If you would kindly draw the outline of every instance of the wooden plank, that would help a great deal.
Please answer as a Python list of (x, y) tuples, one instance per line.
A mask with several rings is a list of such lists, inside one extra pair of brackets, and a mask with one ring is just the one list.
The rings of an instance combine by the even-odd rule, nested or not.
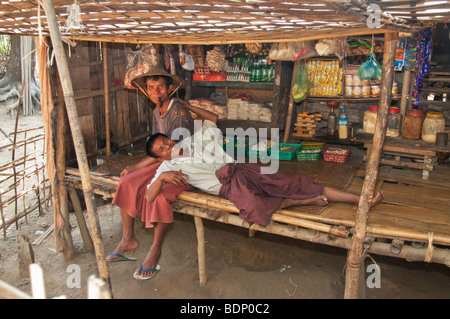
[(29, 265), (31, 265), (35, 260), (34, 253), (31, 245), (27, 236), (25, 235), (20, 235), (18, 236), (17, 237), (17, 246), (19, 262), (18, 269), (19, 267), (19, 272), (20, 276), (25, 278), (29, 277)]

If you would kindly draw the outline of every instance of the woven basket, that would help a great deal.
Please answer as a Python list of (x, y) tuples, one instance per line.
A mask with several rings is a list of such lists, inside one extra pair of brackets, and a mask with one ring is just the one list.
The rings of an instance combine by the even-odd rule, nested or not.
[(320, 157), (322, 148), (318, 147), (311, 147), (309, 148), (303, 148), (303, 149), (296, 152), (296, 154), (297, 160), (302, 161), (317, 161)]
[(346, 162), (348, 157), (351, 153), (350, 149), (339, 148), (327, 147), (322, 150), (322, 152), (324, 161), (341, 163), (345, 163)]

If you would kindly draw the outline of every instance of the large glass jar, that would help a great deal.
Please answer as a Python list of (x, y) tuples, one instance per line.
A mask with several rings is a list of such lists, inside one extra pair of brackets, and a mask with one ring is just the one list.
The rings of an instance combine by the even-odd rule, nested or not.
[(400, 133), (400, 128), (402, 120), (402, 117), (398, 108), (392, 107), (391, 106), (390, 111), (388, 118), (388, 123), (387, 127), (386, 136), (393, 137), (399, 137)]
[(427, 112), (427, 114), (424, 120), (422, 130), (422, 139), (427, 142), (434, 143), (436, 142), (436, 134), (439, 133), (444, 132), (445, 128), (445, 120), (442, 112)]
[(403, 138), (413, 140), (419, 140), (421, 137), (423, 121), (424, 121), (424, 115), (422, 111), (420, 110), (409, 110), (405, 116), (403, 123)]
[(368, 110), (364, 113), (363, 130), (364, 133), (367, 133), (374, 134), (378, 111), (378, 106), (370, 106)]

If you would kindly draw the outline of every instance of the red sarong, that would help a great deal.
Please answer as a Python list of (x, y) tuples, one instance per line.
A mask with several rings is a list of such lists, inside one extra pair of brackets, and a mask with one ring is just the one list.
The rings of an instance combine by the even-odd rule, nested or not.
[(318, 196), (323, 193), (324, 185), (315, 183), (311, 178), (301, 175), (292, 175), (279, 171), (273, 174), (260, 174), (261, 165), (249, 163), (239, 163), (237, 164), (228, 164), (216, 171), (216, 175), (222, 185), (220, 191), (220, 195), (233, 202), (240, 211), (239, 216), (243, 219), (249, 222), (261, 225), (267, 225), (271, 218), (272, 214), (279, 209), (283, 198), (296, 199), (306, 199)]
[(120, 178), (118, 187), (112, 203), (125, 210), (131, 217), (136, 218), (138, 214), (141, 214), (141, 220), (145, 223), (145, 227), (149, 228), (153, 227), (153, 223), (161, 222), (164, 223), (173, 223), (173, 211), (172, 204), (181, 192), (193, 188), (188, 184), (183, 187), (178, 187), (170, 183), (165, 183), (160, 192), (153, 202), (149, 203), (145, 197), (147, 190), (147, 186), (151, 181), (155, 175), (156, 171), (162, 163), (158, 162), (145, 168), (136, 171), (125, 175)]

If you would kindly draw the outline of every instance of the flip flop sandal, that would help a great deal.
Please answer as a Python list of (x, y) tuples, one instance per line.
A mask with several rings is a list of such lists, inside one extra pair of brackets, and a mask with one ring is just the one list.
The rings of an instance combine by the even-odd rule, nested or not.
[(114, 262), (131, 261), (136, 261), (137, 259), (133, 257), (127, 257), (123, 255), (116, 253), (112, 253), (108, 256), (115, 256), (118, 258), (111, 259), (106, 261), (109, 262)]
[[(157, 265), (156, 268), (150, 268), (144, 269), (142, 268), (142, 264), (140, 264), (139, 267), (139, 271), (138, 273), (134, 272), (133, 275), (134, 278), (140, 280), (149, 280), (159, 272), (161, 268), (160, 265)], [(148, 276), (145, 277), (141, 275), (144, 271), (145, 273), (147, 271), (152, 271), (152, 275)]]

